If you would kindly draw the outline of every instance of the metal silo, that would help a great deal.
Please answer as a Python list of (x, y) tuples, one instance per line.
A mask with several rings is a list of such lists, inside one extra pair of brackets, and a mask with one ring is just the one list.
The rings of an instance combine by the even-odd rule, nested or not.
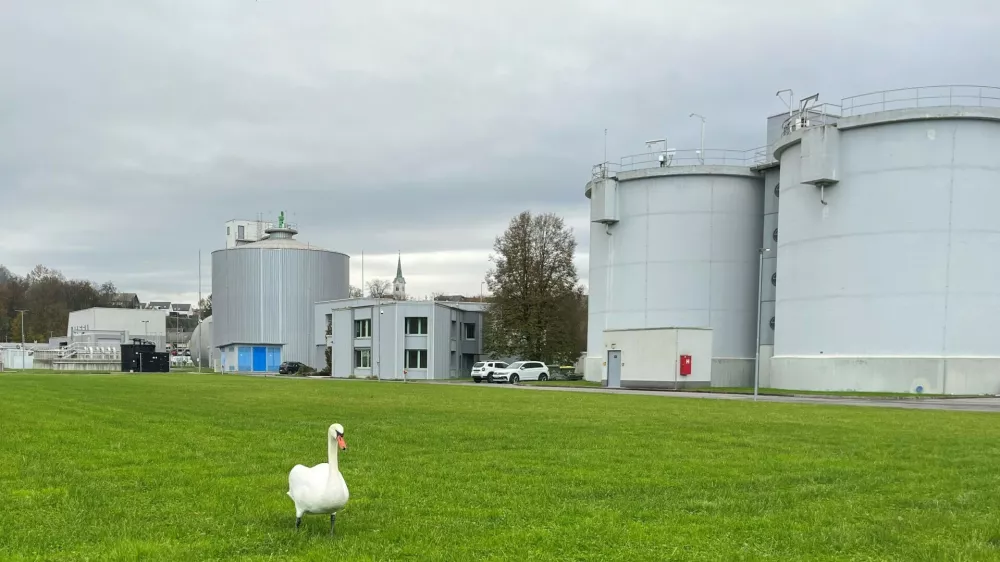
[(763, 178), (749, 167), (757, 155), (740, 151), (713, 151), (685, 160), (683, 152), (669, 151), (666, 156), (637, 162), (624, 159), (618, 170), (609, 165), (598, 165), (585, 193), (591, 200), (588, 348), (587, 379), (601, 380), (602, 342), (604, 331), (655, 328), (712, 328), (712, 379), (749, 382), (754, 366), (757, 307), (758, 261), (763, 222)]
[(196, 365), (203, 368), (216, 369), (218, 366), (219, 350), (212, 345), (212, 339), (213, 317), (209, 316), (203, 320), (195, 329), (192, 334), (189, 345), (191, 353), (191, 359)]
[(771, 386), (794, 389), (950, 393), (1000, 393), (1000, 229), (996, 216), (1000, 194), (1000, 88), (939, 87), (883, 92), (841, 100), (842, 113), (835, 126), (814, 124), (788, 131), (775, 151), (780, 163), (780, 234), (778, 246), (774, 355), (771, 361)]
[(267, 236), (264, 240), (212, 252), (213, 346), (219, 349), (224, 371), (248, 371), (275, 370), (281, 361), (298, 361), (318, 369), (322, 367), (323, 351), (314, 342), (315, 302), (347, 298), (349, 294), (349, 259), (347, 255), (308, 245), (295, 239), (296, 229), (280, 226), (265, 230)]

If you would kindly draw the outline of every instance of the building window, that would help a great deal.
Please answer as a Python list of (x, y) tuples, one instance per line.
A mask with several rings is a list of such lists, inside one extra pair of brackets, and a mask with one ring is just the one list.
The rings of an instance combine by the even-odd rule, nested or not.
[(226, 228), (227, 234), (228, 237), (231, 233), (231, 227), (227, 226)]
[(354, 337), (360, 339), (369, 339), (372, 337), (371, 332), (371, 319), (364, 319), (360, 320), (355, 320), (354, 324), (355, 330)]
[(428, 326), (427, 317), (405, 317), (405, 335), (426, 335), (428, 332)]
[(464, 323), (465, 337), (466, 340), (476, 340), (476, 323)]
[(405, 353), (405, 368), (410, 369), (427, 369), (427, 350), (423, 349), (407, 349)]
[(241, 240), (245, 240), (245, 228), (243, 225), (239, 225), (238, 228), (238, 234), (237, 238)]
[(354, 348), (354, 367), (366, 369), (371, 368), (371, 348)]

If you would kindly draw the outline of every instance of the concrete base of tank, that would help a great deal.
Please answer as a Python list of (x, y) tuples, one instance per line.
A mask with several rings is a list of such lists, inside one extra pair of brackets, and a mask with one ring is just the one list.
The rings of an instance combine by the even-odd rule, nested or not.
[(762, 381), (761, 386), (788, 390), (878, 392), (968, 395), (1000, 394), (1000, 357), (786, 357), (776, 356), (771, 359), (767, 384)]
[[(711, 365), (711, 383), (689, 383), (685, 386), (677, 386), (673, 388), (687, 388), (708, 386), (729, 388), (736, 387), (746, 387), (753, 386), (754, 366), (754, 358), (713, 358)], [(603, 361), (601, 357), (587, 357), (583, 360), (584, 366), (584, 380), (606, 384), (603, 369)], [(627, 386), (630, 381), (622, 380), (622, 388), (639, 388), (634, 386)], [(762, 359), (762, 373), (764, 364)]]
[[(620, 389), (639, 390), (678, 390), (698, 388), (707, 388), (711, 386), (708, 381), (638, 381), (622, 380)], [(602, 387), (607, 385), (607, 379), (601, 380)]]
[(713, 358), (711, 370), (711, 386), (728, 388), (752, 386), (754, 373), (754, 358)]

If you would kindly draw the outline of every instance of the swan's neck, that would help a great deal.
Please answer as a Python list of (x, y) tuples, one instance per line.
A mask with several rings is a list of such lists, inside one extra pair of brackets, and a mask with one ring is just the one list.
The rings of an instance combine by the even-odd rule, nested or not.
[(333, 436), (328, 436), (328, 461), (331, 474), (335, 473), (339, 470), (338, 463), (338, 444), (336, 438)]

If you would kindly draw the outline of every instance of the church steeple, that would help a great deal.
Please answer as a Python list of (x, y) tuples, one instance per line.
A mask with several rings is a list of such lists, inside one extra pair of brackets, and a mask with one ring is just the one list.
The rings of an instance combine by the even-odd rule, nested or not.
[(403, 277), (401, 265), (401, 252), (398, 256), (396, 277), (393, 282), (393, 298), (396, 300), (406, 300), (405, 285), (405, 278)]

